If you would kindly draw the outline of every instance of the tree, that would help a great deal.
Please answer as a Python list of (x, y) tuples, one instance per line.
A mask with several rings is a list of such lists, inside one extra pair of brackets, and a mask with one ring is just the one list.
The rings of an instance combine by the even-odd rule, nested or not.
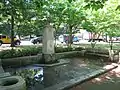
[(16, 46), (14, 44), (14, 28), (16, 24), (17, 26), (18, 21), (22, 19), (23, 17), (22, 18), (23, 12), (24, 11), (25, 11), (26, 7), (25, 3), (26, 4), (24, 0), (4, 0), (0, 2), (2, 7), (1, 6), (0, 12), (2, 12), (2, 17), (7, 19), (6, 20), (6, 21), (10, 21), (11, 29), (10, 27), (11, 33), (11, 47), (12, 47)]
[(72, 41), (72, 30), (80, 25), (83, 20), (85, 20), (85, 14), (83, 6), (79, 0), (79, 2), (75, 1), (77, 2), (73, 1), (72, 2), (68, 1), (70, 2), (66, 2), (66, 7), (63, 12), (65, 22), (64, 20), (64, 24), (65, 23), (68, 25), (69, 31), (68, 31), (70, 35), (69, 38), (69, 40), (68, 40), (71, 47)]
[(109, 39), (110, 47), (111, 50), (114, 48), (112, 47), (113, 45), (112, 37), (115, 37), (120, 35), (119, 31), (120, 29), (120, 22), (119, 24), (120, 20), (120, 13), (119, 9), (115, 9), (118, 8), (120, 2), (118, 1), (120, 0), (109, 0), (106, 4), (104, 8), (106, 11), (106, 22), (104, 26), (106, 27), (104, 30), (105, 33), (109, 36), (110, 40)]
[[(86, 10), (87, 16), (86, 15), (86, 20), (82, 22), (82, 27), (88, 31), (89, 32), (91, 32), (91, 39), (99, 39), (99, 38), (103, 33), (103, 32), (106, 27), (105, 26), (106, 20), (107, 20), (105, 11), (102, 9), (95, 10), (91, 9), (87, 9), (89, 10)], [(95, 40), (92, 40), (91, 44), (92, 48), (94, 48), (96, 43), (97, 42), (92, 42)]]
[[(93, 3), (91, 6), (89, 4), (90, 7), (86, 9), (87, 16), (85, 22), (84, 20), (82, 24), (83, 28), (84, 28), (88, 30), (88, 31), (93, 33), (93, 38), (92, 36), (93, 40), (95, 38), (100, 38), (98, 37), (102, 34), (101, 33), (105, 34), (103, 33), (109, 33), (107, 32), (111, 30), (109, 27), (111, 27), (111, 25), (114, 26), (111, 24), (115, 23), (114, 24), (116, 23), (117, 25), (118, 21), (117, 21), (119, 18), (119, 13), (116, 12), (116, 9), (118, 5), (118, 0), (113, 0), (115, 1), (111, 0), (107, 1), (107, 0), (102, 3), (102, 7), (100, 9), (98, 5), (98, 9), (97, 9), (93, 7), (92, 8)], [(92, 47), (94, 47), (96, 43), (92, 43), (94, 44), (90, 43), (94, 46)], [(112, 33), (114, 33), (113, 29), (114, 30), (113, 28), (111, 32)], [(88, 1), (92, 2), (90, 0), (86, 0)], [(98, 2), (98, 0), (94, 1), (97, 2)], [(111, 8), (112, 6), (112, 10), (110, 10)], [(117, 17), (117, 19), (114, 18)], [(107, 30), (108, 29), (110, 30)]]
[(87, 16), (86, 21), (83, 22), (83, 27), (87, 28), (90, 31), (95, 33), (96, 34), (100, 34), (100, 32), (101, 32), (108, 35), (110, 38), (110, 48), (109, 52), (110, 58), (112, 61), (114, 56), (113, 53), (114, 55), (113, 50), (113, 46), (112, 48), (113, 44), (112, 37), (114, 37), (120, 35), (119, 31), (120, 27), (120, 13), (118, 8), (119, 4), (119, 2), (118, 4), (119, 0), (110, 0), (105, 2), (103, 7), (100, 9), (96, 9), (98, 10), (91, 8), (93, 9), (87, 10), (86, 9), (87, 13)]

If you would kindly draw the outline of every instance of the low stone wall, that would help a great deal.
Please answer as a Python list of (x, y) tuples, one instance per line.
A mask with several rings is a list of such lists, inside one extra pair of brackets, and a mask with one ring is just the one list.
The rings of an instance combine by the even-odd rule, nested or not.
[[(25, 65), (34, 64), (36, 64), (40, 62), (38, 59), (38, 55), (34, 55), (36, 56), (27, 56), (14, 58), (5, 59), (1, 59), (2, 63), (2, 66), (5, 67), (10, 67), (8, 66), (12, 67), (10, 66), (14, 67), (17, 67)], [(41, 55), (41, 57), (42, 57), (42, 56)]]
[(108, 49), (98, 49), (86, 48), (86, 52), (89, 53), (94, 53), (98, 54), (109, 55), (109, 53)]
[[(91, 58), (103, 58), (105, 61), (108, 60), (109, 56), (108, 55), (108, 51), (106, 50), (107, 51), (102, 51), (102, 49), (99, 53), (99, 50), (85, 49), (87, 50), (77, 51), (65, 52), (61, 53), (57, 53), (56, 52), (55, 57), (58, 61), (58, 59), (66, 58), (81, 57), (85, 57), (88, 58), (86, 57)], [(38, 54), (38, 55), (31, 56), (27, 56), (14, 58), (5, 59), (1, 59), (3, 67), (17, 67), (25, 65), (35, 64), (39, 64), (43, 63), (42, 56), (42, 54)]]
[(72, 51), (70, 52), (58, 53), (56, 53), (56, 59), (68, 58), (77, 57), (81, 57), (82, 55), (81, 51)]
[[(27, 56), (14, 58), (5, 59), (1, 59), (3, 67), (17, 67), (25, 65), (35, 64), (39, 64), (43, 63), (42, 56), (42, 54), (38, 54), (38, 55), (31, 56)], [(80, 56), (80, 52), (76, 51), (72, 51), (74, 52), (70, 52), (58, 53), (55, 54), (55, 58), (58, 59), (65, 58), (76, 57)]]
[(86, 49), (86, 51), (84, 55), (86, 57), (90, 57), (95, 58), (93, 57), (98, 58), (102, 58), (104, 62), (105, 61), (118, 62), (119, 60), (119, 50), (111, 50), (115, 53), (111, 53), (114, 55), (111, 55), (110, 50), (106, 49)]

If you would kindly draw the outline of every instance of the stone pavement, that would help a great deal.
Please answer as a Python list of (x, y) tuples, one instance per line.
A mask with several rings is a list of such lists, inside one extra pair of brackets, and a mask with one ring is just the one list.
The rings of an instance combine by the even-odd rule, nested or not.
[(79, 76), (72, 78), (74, 79), (66, 80), (58, 84), (56, 84), (50, 87), (43, 89), (46, 90), (68, 90), (72, 88), (85, 82), (89, 80), (91, 80), (91, 79), (103, 74), (112, 70), (118, 67), (116, 66), (118, 65), (114, 65), (108, 69), (102, 69), (102, 68), (97, 70), (91, 71), (93, 72), (89, 71), (91, 72), (86, 72), (86, 74), (84, 73), (85, 74), (80, 74)]
[(0, 73), (3, 73), (4, 71), (2, 67), (1, 58), (0, 60)]
[[(82, 84), (76, 86), (68, 90), (120, 90), (120, 64), (118, 64), (118, 67), (108, 72), (97, 77), (90, 80), (89, 81)], [(113, 64), (109, 65), (108, 65), (103, 68), (109, 69), (110, 67), (111, 69), (111, 67)]]
[[(89, 60), (85, 58), (72, 58), (70, 59), (65, 59), (63, 60), (68, 62), (66, 63), (65, 63), (53, 65), (48, 66), (48, 64), (46, 67), (42, 65), (34, 65), (27, 67), (25, 67), (17, 69), (12, 70), (12, 69), (5, 71), (11, 71), (11, 74), (14, 75), (16, 73), (25, 77), (28, 83), (28, 90), (66, 90), (84, 82), (90, 79), (100, 75), (107, 72), (112, 69), (117, 67), (116, 63), (115, 66), (113, 63), (112, 67), (107, 68), (109, 67), (102, 68), (107, 64), (104, 62), (99, 62), (99, 60), (89, 59)], [(34, 78), (34, 76), (37, 76), (37, 78)], [(42, 73), (44, 74), (39, 74)]]

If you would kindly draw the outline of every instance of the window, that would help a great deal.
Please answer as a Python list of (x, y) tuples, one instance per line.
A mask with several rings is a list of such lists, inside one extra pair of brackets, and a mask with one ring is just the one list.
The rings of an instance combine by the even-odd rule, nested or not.
[(6, 38), (6, 36), (2, 36), (2, 38)]

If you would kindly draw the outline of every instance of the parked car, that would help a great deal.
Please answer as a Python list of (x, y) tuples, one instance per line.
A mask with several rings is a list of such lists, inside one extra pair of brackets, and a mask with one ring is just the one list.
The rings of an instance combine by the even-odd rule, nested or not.
[(93, 40), (93, 42), (98, 41), (98, 42), (102, 41), (105, 42), (105, 40), (103, 39), (89, 39), (88, 42), (92, 42)]
[[(11, 38), (9, 36), (5, 35), (0, 35), (0, 46), (3, 44), (10, 44), (11, 42)], [(20, 45), (21, 41), (15, 37), (14, 38), (14, 44), (16, 45)]]
[(79, 42), (80, 39), (76, 36), (73, 37), (73, 42)]
[[(72, 38), (72, 44), (74, 42), (78, 42), (79, 40), (79, 38), (78, 37), (73, 35)], [(67, 35), (64, 35), (64, 39), (65, 43), (68, 43), (69, 41), (69, 37), (71, 36)]]
[(31, 41), (33, 44), (37, 44), (42, 43), (42, 36), (38, 37), (36, 37), (31, 39)]

